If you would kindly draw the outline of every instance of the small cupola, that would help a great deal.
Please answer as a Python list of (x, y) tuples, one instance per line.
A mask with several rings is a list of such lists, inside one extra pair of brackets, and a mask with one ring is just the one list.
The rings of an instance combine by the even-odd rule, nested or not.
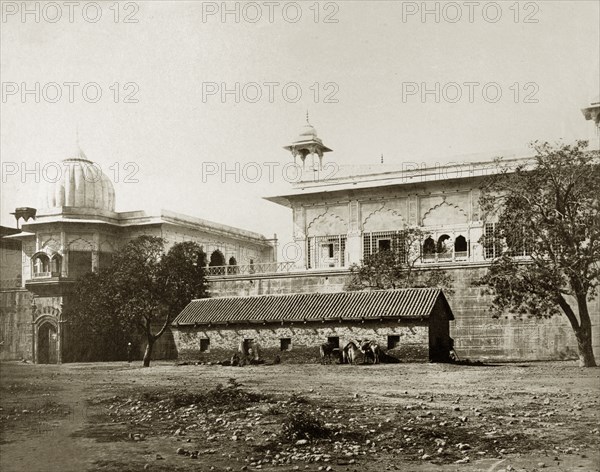
[(323, 144), (322, 140), (318, 137), (317, 130), (310, 124), (309, 120), (308, 111), (306, 117), (306, 123), (300, 130), (297, 136), (291, 144), (283, 148), (291, 152), (295, 163), (298, 156), (299, 156), (304, 168), (306, 157), (311, 154), (313, 160), (312, 164), (315, 165), (314, 158), (316, 154), (319, 158), (319, 168), (322, 168), (323, 153), (333, 151)]

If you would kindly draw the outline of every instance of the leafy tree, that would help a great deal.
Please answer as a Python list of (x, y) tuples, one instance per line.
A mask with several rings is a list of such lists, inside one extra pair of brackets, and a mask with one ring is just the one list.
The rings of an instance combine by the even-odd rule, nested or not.
[(481, 204), (487, 220), (498, 219), (494, 236), (483, 238), (484, 247), (502, 249), (481, 282), (489, 286), (494, 297), (492, 309), (495, 315), (508, 311), (531, 316), (547, 317), (560, 313), (567, 317), (576, 337), (581, 366), (596, 366), (592, 346), (592, 328), (588, 304), (596, 295), (600, 270), (600, 207), (598, 190), (600, 186), (600, 161), (598, 153), (586, 151), (587, 141), (578, 141), (572, 145), (535, 142), (531, 144), (536, 153), (535, 159), (512, 170), (506, 168), (487, 180), (482, 193)]
[(382, 250), (365, 257), (360, 265), (355, 264), (350, 267), (351, 273), (351, 278), (345, 289), (348, 290), (410, 288), (437, 287), (443, 288), (447, 294), (452, 294), (452, 276), (436, 267), (432, 267), (425, 271), (415, 270), (416, 263), (422, 259), (421, 245), (425, 234), (418, 228), (413, 227), (399, 231), (392, 241), (390, 249)]
[[(194, 298), (203, 298), (208, 296), (205, 274), (206, 256), (198, 244), (191, 242), (175, 244), (165, 255), (163, 238), (148, 236), (141, 236), (129, 242), (112, 256), (112, 265), (96, 274), (89, 274), (78, 281), (74, 308), (79, 309), (79, 314), (73, 309), (73, 321), (76, 326), (75, 331), (87, 331), (90, 335), (103, 334), (105, 339), (112, 338), (125, 345), (122, 338), (128, 333), (141, 333), (145, 337), (146, 345), (143, 361), (144, 367), (149, 367), (154, 344), (169, 326), (173, 318)], [(160, 328), (154, 332), (158, 324)]]
[(159, 275), (160, 280), (164, 285), (164, 293), (163, 300), (170, 312), (176, 316), (193, 299), (208, 298), (208, 284), (206, 280), (206, 272), (207, 258), (201, 247), (197, 243), (188, 241), (173, 245), (169, 251), (162, 257)]

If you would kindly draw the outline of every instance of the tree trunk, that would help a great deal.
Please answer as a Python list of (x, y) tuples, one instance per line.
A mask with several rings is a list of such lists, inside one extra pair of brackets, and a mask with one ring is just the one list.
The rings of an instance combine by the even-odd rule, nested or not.
[(580, 323), (580, 327), (575, 333), (578, 344), (579, 363), (581, 367), (594, 367), (597, 365), (594, 356), (592, 344), (592, 327), (588, 309), (587, 298), (586, 293), (576, 293)]
[(592, 345), (592, 327), (588, 309), (586, 292), (579, 292), (575, 294), (578, 307), (579, 321), (572, 308), (563, 296), (559, 295), (557, 299), (558, 304), (562, 308), (570, 323), (574, 332), (578, 345), (579, 362), (581, 367), (595, 367), (596, 365)]
[(595, 359), (592, 346), (592, 341), (591, 330), (584, 330), (582, 329), (575, 333), (578, 344), (579, 365), (582, 367), (594, 367), (597, 365)]
[(143, 359), (143, 367), (149, 367), (150, 365), (152, 351), (155, 340), (153, 336), (152, 337), (148, 337), (148, 340)]

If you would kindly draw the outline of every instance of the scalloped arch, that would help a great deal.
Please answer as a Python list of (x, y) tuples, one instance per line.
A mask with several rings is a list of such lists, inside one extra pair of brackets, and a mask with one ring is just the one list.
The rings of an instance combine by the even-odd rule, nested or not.
[[(423, 216), (421, 220), (421, 226), (430, 226), (444, 224), (455, 224), (468, 222), (468, 215), (460, 206), (448, 202), (445, 200), (429, 209)], [(448, 214), (448, 212), (444, 211), (444, 207), (453, 208), (452, 213)]]
[(327, 207), (326, 206), (322, 213), (320, 213), (311, 220), (307, 225), (307, 230), (320, 218), (326, 215), (327, 215), (329, 208)]
[(323, 213), (316, 216), (307, 226), (307, 234), (313, 236), (321, 236), (341, 234), (346, 234), (348, 230), (348, 226), (346, 221), (338, 215), (329, 212), (329, 208), (326, 208)]
[(380, 231), (395, 230), (406, 225), (405, 219), (399, 212), (394, 209), (385, 207), (385, 203), (380, 207), (372, 212), (362, 221), (362, 230), (371, 232), (376, 231)]

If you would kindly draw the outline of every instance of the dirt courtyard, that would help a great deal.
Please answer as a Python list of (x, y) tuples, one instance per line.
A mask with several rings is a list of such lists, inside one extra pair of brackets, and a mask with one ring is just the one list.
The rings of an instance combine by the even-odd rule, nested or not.
[(0, 471), (211, 471), (273, 470), (340, 471), (600, 471), (600, 369), (580, 369), (572, 362), (503, 364), (484, 366), (465, 366), (441, 364), (347, 365), (270, 365), (238, 367), (179, 365), (157, 362), (144, 370), (139, 363), (118, 362), (56, 366), (7, 363), (1, 364)]

